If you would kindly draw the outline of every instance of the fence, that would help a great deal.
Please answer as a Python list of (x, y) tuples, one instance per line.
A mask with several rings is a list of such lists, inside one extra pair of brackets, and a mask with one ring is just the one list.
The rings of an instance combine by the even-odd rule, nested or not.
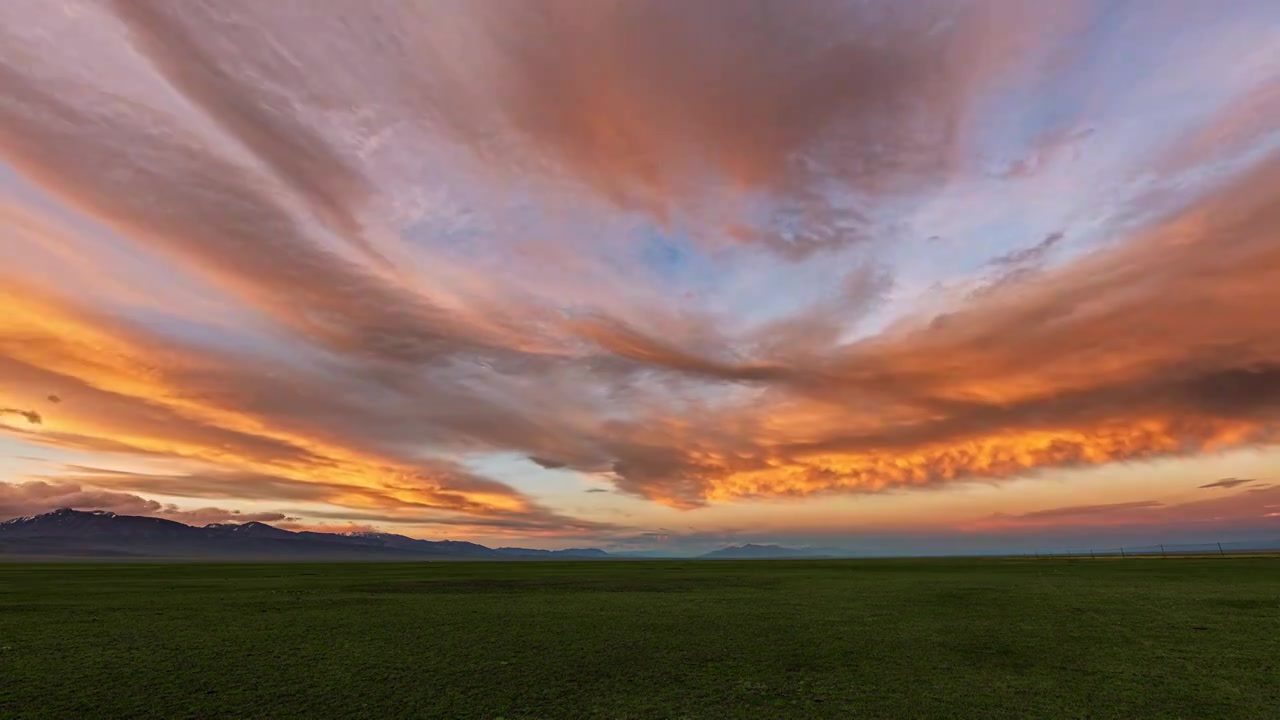
[(1044, 558), (1085, 558), (1089, 559), (1108, 558), (1207, 556), (1219, 556), (1280, 553), (1280, 541), (1273, 543), (1241, 542), (1221, 542), (1190, 544), (1164, 544), (1102, 548), (1062, 548), (1040, 549), (1025, 554), (1029, 556)]

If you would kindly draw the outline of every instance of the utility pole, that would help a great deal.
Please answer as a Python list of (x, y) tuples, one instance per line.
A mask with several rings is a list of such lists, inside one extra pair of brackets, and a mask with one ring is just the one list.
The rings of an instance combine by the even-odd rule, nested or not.
[(1119, 549), (1123, 559), (1124, 558), (1127, 557), (1124, 551), (1124, 548), (1122, 547)]
[(1220, 542), (1218, 542), (1217, 545), (1220, 552), (1220, 556), (1225, 556), (1222, 546)]
[(1167, 557), (1164, 546), (1161, 544), (1160, 546), (1162, 557)]

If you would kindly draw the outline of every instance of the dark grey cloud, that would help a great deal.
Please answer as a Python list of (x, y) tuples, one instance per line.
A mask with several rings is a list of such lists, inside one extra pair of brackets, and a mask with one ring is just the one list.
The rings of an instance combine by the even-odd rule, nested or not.
[(550, 459), (535, 457), (537, 456), (530, 456), (528, 460), (545, 469), (558, 469), (566, 467), (566, 463)]
[(1162, 503), (1150, 500), (1107, 504), (1072, 506), (1056, 508), (1025, 513), (1016, 517), (1027, 519), (1044, 519), (1068, 517), (1091, 516), (1160, 507)]
[(1215, 481), (1199, 486), (1202, 489), (1208, 489), (1215, 488), (1228, 489), (1257, 482), (1254, 478), (1224, 478), (1219, 480)]
[(7, 415), (14, 415), (23, 418), (30, 424), (39, 425), (43, 422), (42, 416), (37, 411), (14, 408), (6, 408), (0, 407), (0, 416)]

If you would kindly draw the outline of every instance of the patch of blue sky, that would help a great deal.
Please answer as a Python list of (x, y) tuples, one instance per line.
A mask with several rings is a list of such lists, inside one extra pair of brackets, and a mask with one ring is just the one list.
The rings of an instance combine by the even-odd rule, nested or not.
[[(694, 238), (684, 223), (673, 223), (666, 228), (647, 221), (635, 229), (632, 234), (634, 253), (630, 259), (616, 259), (624, 270), (637, 261), (654, 286), (669, 297), (675, 307), (696, 308), (733, 315), (743, 310), (739, 285), (743, 280), (743, 272), (750, 272), (753, 256), (759, 253), (757, 248), (721, 243), (715, 238)], [(755, 295), (759, 289), (757, 285), (750, 294)], [(720, 232), (714, 227), (707, 232)]]
[(484, 240), (495, 233), (486, 232), (485, 222), (457, 194), (447, 188), (426, 187), (418, 190), (412, 202), (413, 207), (399, 232), (400, 238), (411, 245), (434, 251), (445, 251), (460, 257), (467, 257), (482, 253)]
[[(809, 254), (798, 256), (781, 253), (775, 245), (751, 242), (734, 242), (717, 255), (718, 280), (717, 293), (707, 298), (707, 308), (725, 319), (726, 324), (740, 329), (774, 321), (802, 312), (818, 303), (828, 302), (844, 291), (846, 278), (880, 262), (878, 247), (885, 247), (868, 227), (849, 218), (854, 200), (844, 188), (815, 188), (819, 193), (828, 192), (827, 207), (815, 217), (785, 212), (758, 213), (756, 227), (762, 233), (775, 233), (775, 238), (784, 242), (803, 240), (819, 231), (829, 242)], [(809, 227), (806, 223), (821, 222), (821, 227)]]
[(687, 233), (677, 229), (664, 231), (652, 225), (646, 225), (636, 231), (638, 246), (637, 255), (642, 265), (652, 276), (665, 285), (686, 289), (690, 283), (702, 283), (708, 274), (704, 271), (707, 264), (697, 254), (692, 240)]
[(540, 466), (521, 454), (509, 452), (470, 453), (459, 458), (459, 462), (468, 470), (480, 476), (487, 477), (503, 483), (538, 501), (550, 504), (557, 504), (567, 500), (578, 501), (586, 489), (597, 484), (587, 480), (580, 472), (567, 469), (551, 469)]

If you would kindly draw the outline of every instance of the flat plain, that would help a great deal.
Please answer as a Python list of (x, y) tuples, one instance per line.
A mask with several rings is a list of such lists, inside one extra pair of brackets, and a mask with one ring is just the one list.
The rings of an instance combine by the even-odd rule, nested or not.
[(334, 564), (0, 563), (0, 718), (614, 718), (1280, 718), (1280, 558), (1156, 558), (1119, 560), (952, 559), (932, 560), (549, 562)]

